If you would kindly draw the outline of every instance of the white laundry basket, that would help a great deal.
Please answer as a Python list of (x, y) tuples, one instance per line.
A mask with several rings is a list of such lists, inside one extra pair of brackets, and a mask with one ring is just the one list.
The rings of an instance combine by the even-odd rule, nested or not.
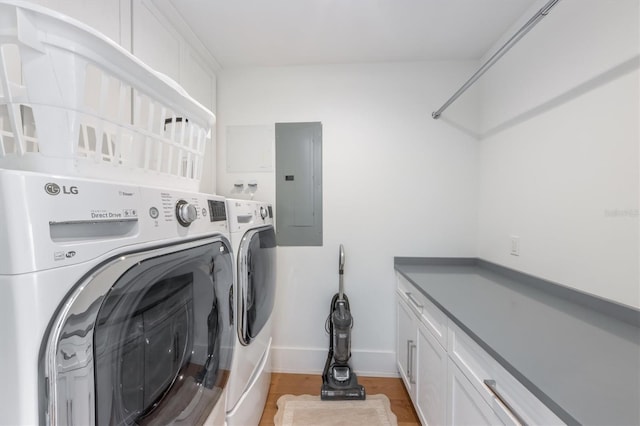
[(155, 71), (112, 41), (86, 25), (58, 13), (28, 3), (0, 1), (0, 168), (16, 169), (155, 185), (197, 191), (202, 173), (204, 151), (215, 121), (214, 115), (191, 97), (174, 81)]

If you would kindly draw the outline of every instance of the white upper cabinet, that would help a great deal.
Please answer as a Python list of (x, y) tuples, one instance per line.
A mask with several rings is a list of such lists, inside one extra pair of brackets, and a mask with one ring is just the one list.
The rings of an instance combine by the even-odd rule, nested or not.
[(166, 75), (177, 82), (181, 81), (180, 69), (181, 49), (181, 38), (168, 24), (164, 16), (150, 3), (143, 1), (134, 1), (132, 13), (133, 24), (132, 49), (134, 55), (156, 70)]
[(130, 51), (130, 26), (124, 26), (120, 24), (123, 22), (128, 22), (130, 14), (130, 2), (122, 0), (99, 1), (81, 0), (30, 0), (31, 3), (37, 4), (62, 13), (88, 25), (105, 35), (126, 49)]
[[(175, 25), (182, 29), (177, 16), (167, 16), (171, 11), (165, 8), (161, 10), (151, 1), (143, 0), (135, 0), (133, 4), (132, 18), (133, 24), (132, 45), (134, 54), (153, 68), (178, 82), (187, 92), (193, 98), (210, 110), (215, 111), (215, 72), (207, 62), (206, 53), (201, 52), (199, 48), (190, 44)], [(213, 62), (211, 57), (209, 62)]]
[(79, 20), (110, 38), (154, 69), (179, 83), (189, 95), (208, 109), (215, 111), (215, 60), (199, 44), (186, 39), (178, 28), (183, 29), (185, 24), (171, 17), (171, 11), (165, 8), (161, 10), (150, 0), (135, 0), (131, 1), (119, 0), (108, 1), (74, 0), (33, 0), (32, 3), (43, 6)]
[(182, 85), (185, 89), (192, 97), (215, 113), (215, 74), (208, 70), (207, 66), (192, 49), (188, 49), (184, 52), (181, 67)]
[[(219, 65), (198, 39), (193, 35), (188, 26), (168, 2), (155, 2), (151, 0), (32, 0), (32, 3), (45, 7), (71, 17), (89, 26), (108, 37), (144, 62), (156, 71), (165, 75), (179, 84), (189, 96), (211, 111), (216, 112), (216, 71)], [(200, 190), (213, 193), (215, 189), (215, 148), (215, 130), (211, 129), (205, 150), (205, 159), (201, 181)], [(140, 113), (128, 109), (135, 102), (126, 102), (125, 114), (118, 114), (118, 119), (129, 118), (135, 123), (142, 119)], [(98, 93), (88, 95), (89, 101), (100, 98)], [(135, 93), (125, 94), (129, 98), (135, 99)], [(92, 86), (92, 90), (100, 91), (100, 86)], [(9, 73), (17, 73), (10, 69)]]

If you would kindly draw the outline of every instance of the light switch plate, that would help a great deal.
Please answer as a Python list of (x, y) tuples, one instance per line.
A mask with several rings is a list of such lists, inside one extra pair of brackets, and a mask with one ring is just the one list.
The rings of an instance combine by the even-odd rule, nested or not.
[(520, 254), (520, 237), (518, 236), (512, 235), (510, 238), (510, 254), (513, 256), (519, 256)]

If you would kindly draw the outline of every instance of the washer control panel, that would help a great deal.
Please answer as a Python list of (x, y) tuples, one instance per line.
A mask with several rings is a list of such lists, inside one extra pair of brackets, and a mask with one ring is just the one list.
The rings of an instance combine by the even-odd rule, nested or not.
[(9, 170), (0, 170), (0, 219), (4, 224), (0, 229), (0, 239), (7, 248), (9, 254), (0, 258), (0, 274), (18, 274), (84, 262), (128, 247), (169, 243), (182, 239), (221, 234), (228, 235), (229, 231), (224, 197), (206, 194), (167, 190), (162, 188), (138, 186), (87, 179), (54, 176)]

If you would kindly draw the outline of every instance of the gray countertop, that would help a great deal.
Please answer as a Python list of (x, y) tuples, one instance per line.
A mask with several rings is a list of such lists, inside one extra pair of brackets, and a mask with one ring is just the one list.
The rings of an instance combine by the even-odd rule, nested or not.
[(533, 393), (563, 420), (569, 424), (602, 425), (640, 425), (640, 311), (604, 300), (477, 259), (461, 258), (395, 258), (395, 269), (405, 277)]

